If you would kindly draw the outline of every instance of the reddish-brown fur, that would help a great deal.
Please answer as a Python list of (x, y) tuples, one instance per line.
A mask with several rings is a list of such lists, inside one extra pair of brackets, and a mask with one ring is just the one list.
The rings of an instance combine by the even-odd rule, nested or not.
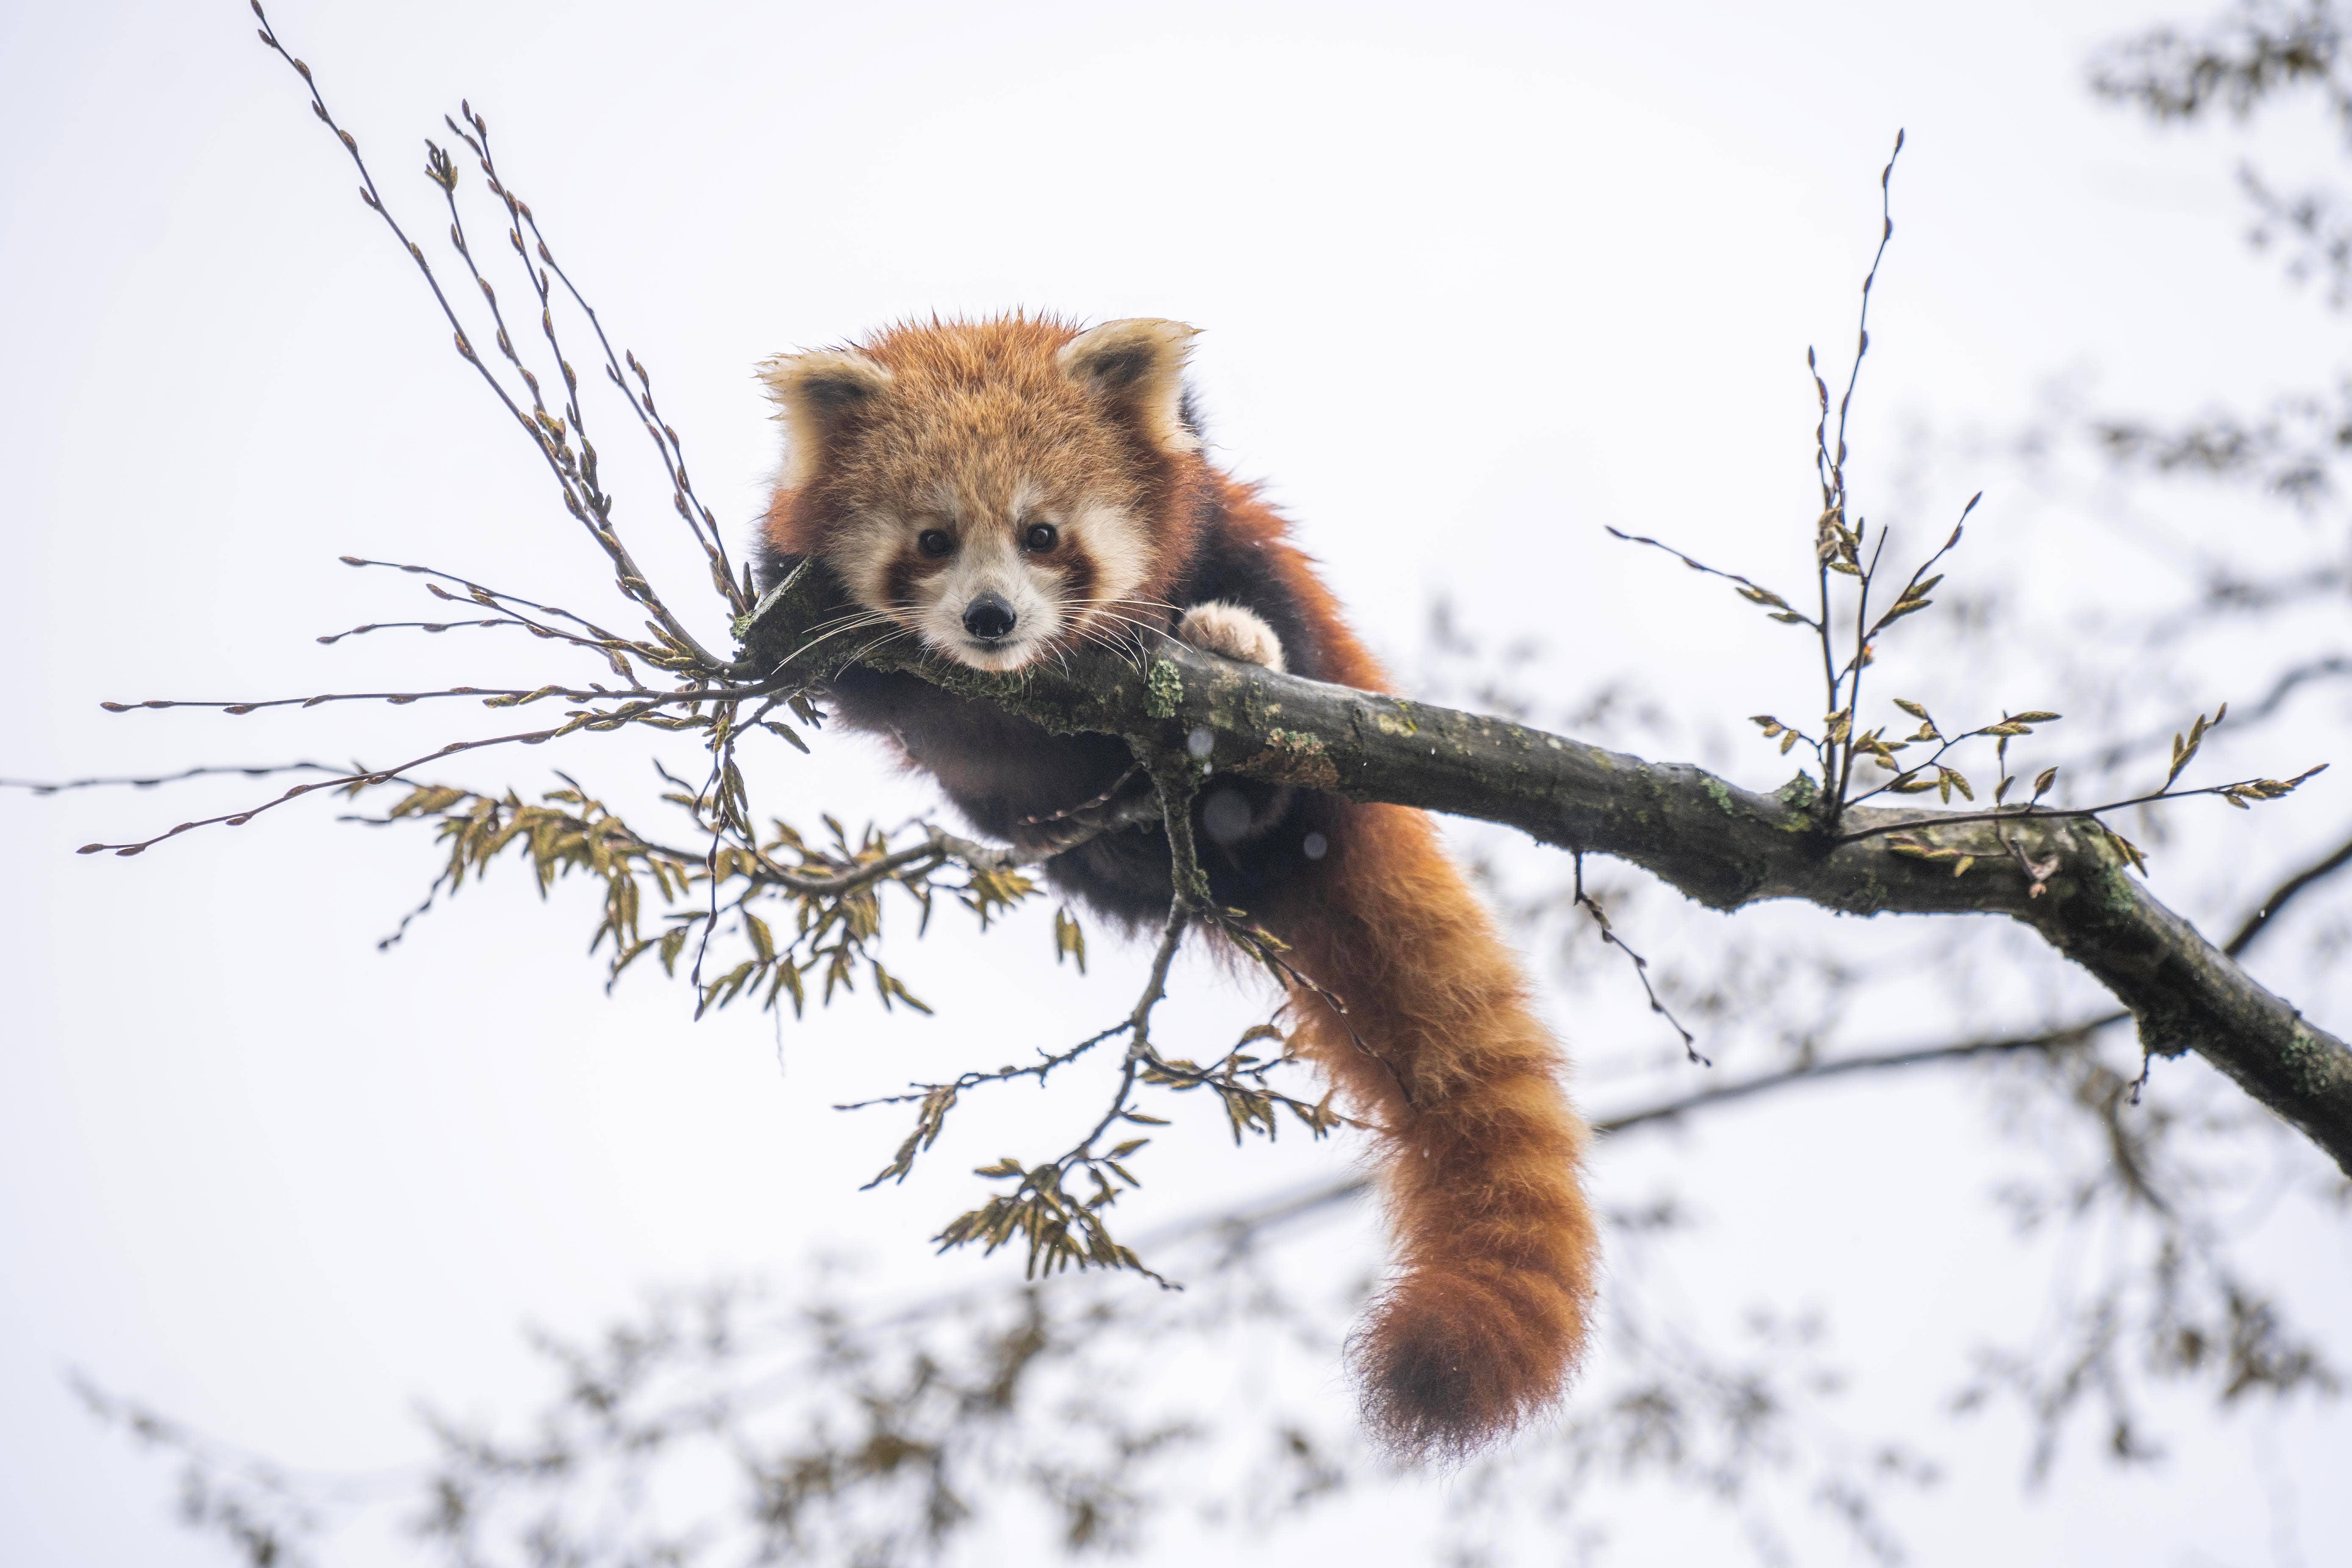
[[(1396, 1272), (1350, 1346), (1370, 1424), (1401, 1453), (1454, 1458), (1516, 1426), (1559, 1393), (1586, 1348), (1598, 1256), (1598, 1234), (1579, 1181), (1586, 1131), (1559, 1087), (1565, 1058), (1531, 1007), (1527, 979), (1423, 811), (1335, 799), (1331, 849), (1314, 877), (1285, 889), (1261, 916), (1290, 945), (1299, 968), (1345, 1002), (1347, 1016), (1296, 988), (1291, 1000), (1317, 1062), (1382, 1135), (1380, 1183), (1397, 1245)], [(1227, 480), (1235, 525), (1265, 543), (1314, 618), (1327, 656), (1323, 679), (1372, 691), (1391, 689), (1385, 672), (1354, 636), (1304, 555), (1281, 542), (1287, 525), (1274, 510)]]
[[(1301, 1044), (1378, 1138), (1381, 1184), (1397, 1244), (1396, 1272), (1350, 1347), (1370, 1423), (1400, 1453), (1454, 1458), (1508, 1431), (1555, 1399), (1584, 1352), (1597, 1258), (1596, 1231), (1578, 1180), (1585, 1131), (1560, 1089), (1561, 1053), (1530, 1006), (1526, 978), (1422, 812), (1280, 786), (1227, 782), (1247, 808), (1247, 830), (1208, 847), (1213, 894), (1244, 907), (1289, 944), (1297, 968), (1345, 1002), (1345, 1016), (1303, 987), (1290, 996)], [(1112, 323), (1109, 348), (1073, 367), (1055, 359), (1078, 335), (1060, 321), (1016, 319), (897, 328), (846, 353), (779, 362), (772, 376), (801, 450), (771, 513), (767, 542), (778, 554), (817, 554), (845, 577), (887, 584), (866, 607), (910, 621), (917, 574), (945, 568), (898, 549), (879, 516), (912, 528), (945, 515), (961, 541), (1099, 501), (1139, 519), (1145, 571), (1122, 595), (1124, 612), (1171, 630), (1182, 609), (1207, 600), (1245, 605), (1274, 630), (1293, 673), (1378, 691), (1389, 684), (1271, 507), (1201, 458), (1179, 400), (1184, 331), (1164, 323)], [(1020, 841), (1026, 819), (1100, 795), (1127, 767), (1123, 746), (1104, 737), (1057, 737), (913, 679), (848, 669), (835, 681), (834, 706), (849, 723), (887, 734), (984, 830)], [(1106, 836), (1049, 865), (1055, 882), (1130, 925), (1156, 916), (1170, 898), (1166, 840), (1153, 829)], [(1093, 623), (1068, 584), (1097, 581), (1106, 563), (1067, 556), (1032, 564), (1045, 593), (1065, 593), (1071, 637)], [(880, 574), (844, 552), (891, 551)]]

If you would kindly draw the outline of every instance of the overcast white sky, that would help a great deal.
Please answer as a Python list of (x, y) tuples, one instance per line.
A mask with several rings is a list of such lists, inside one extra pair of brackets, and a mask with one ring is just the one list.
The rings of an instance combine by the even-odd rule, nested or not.
[[(742, 525), (775, 456), (752, 363), (926, 310), (1171, 315), (1202, 327), (1197, 374), (1222, 460), (1270, 484), (1375, 642), (1409, 660), (1431, 592), (1450, 589), (1495, 633), (1540, 635), (1592, 674), (1629, 668), (1723, 714), (1775, 707), (1791, 676), (1778, 649), (1674, 613), (1685, 583), (1628, 561), (1605, 522), (1771, 567), (1801, 558), (1812, 505), (1806, 344), (1843, 353), (1888, 143), (1906, 128), (1859, 479), (1913, 415), (1948, 427), (2017, 419), (2053, 374), (2092, 368), (2121, 399), (2159, 412), (2328, 375), (2336, 323), (2248, 279), (2225, 140), (2159, 136), (2088, 100), (2080, 65), (2092, 43), (2158, 16), (2145, 5), (1170, 5), (282, 4), (273, 13), (423, 240), (440, 231), (417, 141), (462, 94), (489, 115), (509, 169), (618, 335), (650, 363), (708, 500)], [(943, 1150), (932, 1181), (855, 1195), (898, 1131), (824, 1109), (917, 1073), (971, 1038), (1055, 1031), (1112, 1007), (1126, 971), (1055, 972), (1036, 932), (974, 945), (953, 921), (900, 966), (946, 1009), (931, 1023), (847, 1007), (783, 1032), (748, 1016), (688, 1026), (680, 993), (645, 981), (598, 995), (580, 900), (543, 913), (514, 876), (436, 915), (388, 957), (372, 951), (430, 874), (421, 840), (329, 826), (324, 802), (127, 860), (69, 854), (236, 795), (0, 798), (7, 870), (0, 957), (0, 1556), (31, 1564), (214, 1562), (167, 1523), (163, 1473), (91, 1426), (63, 1392), (71, 1366), (268, 1453), (357, 1469), (414, 1458), (413, 1400), (491, 1410), (530, 1389), (512, 1331), (524, 1319), (590, 1326), (649, 1282), (787, 1267), (814, 1240), (854, 1241), (932, 1279), (995, 1267), (916, 1262), (971, 1162)], [(390, 751), (441, 733), (415, 710), (104, 717), (100, 698), (261, 696), (457, 679), (465, 655), (442, 642), (316, 647), (310, 637), (405, 609), (407, 582), (336, 566), (339, 552), (430, 562), (564, 602), (594, 599), (594, 566), (478, 392), (240, 0), (34, 5), (0, 5), (0, 517), (17, 617), (0, 775), (37, 777)], [(1980, 1443), (1988, 1465), (1911, 1517), (1923, 1563), (2267, 1562), (2273, 1514), (2236, 1428), (2158, 1479), (2019, 1497), (2012, 1429)], [(2352, 1528), (2339, 1481), (2352, 1447), (2340, 1419), (2289, 1430), (2307, 1562)], [(791, 767), (796, 800), (884, 818), (925, 798), (851, 746)], [(1337, 1168), (1332, 1152), (1191, 1157), (1192, 1186), (1140, 1219)], [(1826, 1111), (1807, 1135), (1895, 1160), (1968, 1131), (1844, 1129)], [(1708, 1148), (1727, 1170), (1778, 1159), (1792, 1135), (1762, 1124)], [(586, 749), (571, 760), (598, 789), (638, 789), (637, 762)], [(1204, 970), (1185, 998), (1207, 1029), (1249, 1015)], [(1914, 1199), (1898, 1225), (1980, 1210), (1981, 1183)], [(550, 757), (525, 752), (465, 776), (533, 788)], [(1764, 1247), (1763, 1268), (1806, 1252), (1854, 1258), (1846, 1234)], [(639, 482), (640, 538), (665, 532), (661, 495)]]

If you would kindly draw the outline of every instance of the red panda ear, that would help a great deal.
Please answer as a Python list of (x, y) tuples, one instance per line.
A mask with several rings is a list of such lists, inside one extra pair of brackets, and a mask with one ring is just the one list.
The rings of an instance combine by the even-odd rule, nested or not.
[(1201, 442), (1184, 420), (1182, 372), (1196, 329), (1170, 320), (1128, 319), (1108, 322), (1077, 335), (1060, 350), (1056, 360), (1063, 372), (1098, 397), (1135, 416), (1156, 445), (1170, 452), (1197, 452)]
[(888, 392), (894, 379), (887, 366), (853, 349), (780, 355), (761, 363), (759, 374), (779, 407), (778, 417), (787, 427), (786, 470), (782, 478), (783, 489), (799, 489), (812, 473), (816, 458), (850, 416)]

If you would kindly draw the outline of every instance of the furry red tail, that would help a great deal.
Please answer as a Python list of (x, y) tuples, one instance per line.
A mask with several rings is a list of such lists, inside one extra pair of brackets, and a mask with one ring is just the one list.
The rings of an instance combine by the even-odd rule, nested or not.
[(1294, 994), (1309, 1049), (1381, 1138), (1380, 1181), (1395, 1240), (1396, 1273), (1350, 1344), (1369, 1426), (1404, 1458), (1457, 1458), (1509, 1431), (1556, 1399), (1583, 1354), (1595, 1281), (1598, 1237), (1578, 1179), (1585, 1130), (1559, 1087), (1560, 1050), (1529, 1007), (1526, 978), (1422, 813), (1397, 806), (1336, 805), (1339, 816), (1318, 873), (1268, 916), (1302, 972), (1342, 998), (1344, 1016), (1307, 992)]

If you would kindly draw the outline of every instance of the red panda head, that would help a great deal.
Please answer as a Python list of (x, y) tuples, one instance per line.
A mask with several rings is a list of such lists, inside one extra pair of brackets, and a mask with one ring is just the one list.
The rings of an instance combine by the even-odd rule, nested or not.
[(863, 608), (896, 624), (940, 654), (983, 670), (1014, 670), (1074, 640), (1103, 636), (1125, 622), (1165, 623), (1147, 595), (1174, 577), (1192, 550), (1202, 461), (1182, 408), (1182, 369), (1193, 329), (1163, 320), (1118, 320), (1080, 333), (1064, 323), (1013, 316), (982, 322), (895, 326), (857, 347), (777, 357), (761, 367), (787, 432), (786, 462), (766, 525), (772, 545), (824, 559)]

